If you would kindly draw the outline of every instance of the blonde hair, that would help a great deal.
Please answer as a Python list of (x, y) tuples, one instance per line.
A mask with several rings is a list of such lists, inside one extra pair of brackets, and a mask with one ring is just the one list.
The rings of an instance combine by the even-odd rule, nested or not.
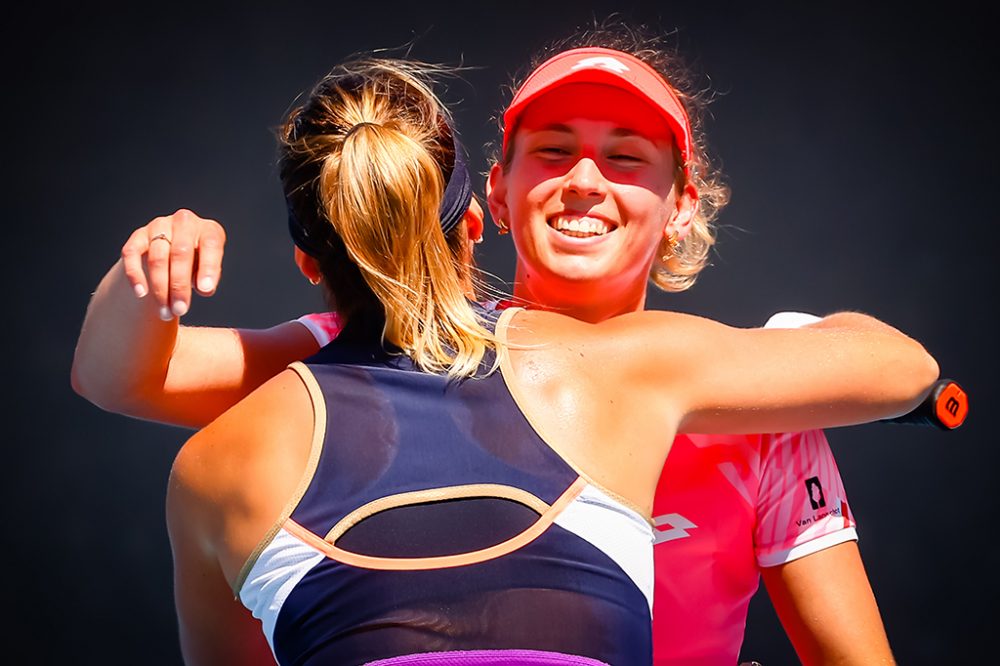
[[(675, 191), (679, 196), (690, 182), (698, 193), (697, 207), (692, 217), (689, 233), (672, 249), (667, 239), (662, 240), (650, 271), (650, 280), (663, 291), (674, 292), (685, 291), (693, 285), (701, 271), (708, 263), (709, 254), (716, 239), (713, 223), (719, 212), (729, 201), (730, 190), (721, 180), (719, 174), (711, 169), (701, 139), (695, 134), (687, 177), (679, 153), (675, 146), (674, 157), (676, 166)], [(678, 96), (685, 102), (685, 97), (678, 91)]]
[(319, 82), (302, 105), (291, 111), (281, 131), (280, 158), (282, 180), (291, 211), (311, 235), (324, 239), (324, 250), (317, 258), (329, 289), (333, 306), (350, 318), (384, 316), (383, 339), (403, 350), (422, 370), (462, 377), (475, 374), (487, 350), (495, 347), (495, 338), (483, 325), (467, 298), (474, 289), (464, 223), (445, 237), (440, 225), (440, 209), (445, 183), (456, 161), (449, 114), (430, 88), (435, 76), (447, 70), (427, 64), (386, 59), (365, 58), (342, 64)]

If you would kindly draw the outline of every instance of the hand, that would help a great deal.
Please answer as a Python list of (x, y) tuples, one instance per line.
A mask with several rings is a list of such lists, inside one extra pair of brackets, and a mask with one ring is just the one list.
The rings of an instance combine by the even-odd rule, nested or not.
[(133, 232), (122, 248), (121, 255), (126, 276), (138, 299), (151, 293), (159, 307), (160, 316), (165, 322), (189, 312), (193, 280), (197, 292), (204, 296), (212, 296), (219, 282), (226, 235), (222, 226), (216, 221), (199, 217), (190, 210), (180, 209), (171, 215), (157, 218)]

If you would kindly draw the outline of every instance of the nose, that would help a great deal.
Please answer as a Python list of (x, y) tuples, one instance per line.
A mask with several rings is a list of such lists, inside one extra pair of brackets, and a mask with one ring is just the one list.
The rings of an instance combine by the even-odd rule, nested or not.
[(565, 192), (583, 198), (603, 198), (606, 192), (606, 182), (597, 164), (589, 157), (582, 157), (567, 173), (565, 179)]

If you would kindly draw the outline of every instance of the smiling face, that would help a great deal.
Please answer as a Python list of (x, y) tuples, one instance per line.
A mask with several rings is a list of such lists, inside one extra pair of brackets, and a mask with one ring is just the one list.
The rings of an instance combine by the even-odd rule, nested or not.
[(490, 175), (490, 206), (493, 217), (509, 224), (518, 254), (515, 294), (548, 308), (568, 308), (589, 321), (643, 308), (649, 270), (665, 233), (685, 234), (691, 201), (674, 186), (679, 173), (674, 157), (673, 138), (667, 122), (644, 99), (614, 87), (588, 83), (572, 83), (557, 88), (532, 102), (524, 112), (511, 145), (513, 156), (505, 169), (495, 165)]

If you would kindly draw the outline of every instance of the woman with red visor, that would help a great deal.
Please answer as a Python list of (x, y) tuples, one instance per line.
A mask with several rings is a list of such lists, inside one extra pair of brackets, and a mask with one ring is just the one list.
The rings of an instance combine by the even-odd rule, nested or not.
[[(628, 53), (597, 47), (564, 50), (532, 69), (503, 116), (502, 154), (490, 173), (489, 209), (500, 226), (508, 226), (517, 249), (516, 297), (593, 322), (644, 307), (648, 280), (667, 291), (683, 291), (693, 283), (714, 240), (710, 224), (729, 195), (708, 162), (691, 121), (698, 107), (666, 81), (675, 65), (655, 51), (633, 42), (625, 49), (662, 62), (660, 71)], [(653, 512), (657, 525), (654, 647), (657, 664), (735, 664), (742, 641), (749, 603), (762, 574), (779, 617), (803, 663), (893, 663), (891, 651), (857, 545), (855, 523), (830, 447), (821, 431), (744, 436), (682, 434), (676, 440), (659, 485)], [(669, 210), (642, 209), (649, 168), (671, 181), (675, 197)], [(645, 136), (670, 136), (675, 158), (673, 165), (654, 164)], [(771, 325), (798, 325), (816, 318), (798, 313), (782, 313)], [(821, 504), (809, 500), (816, 487), (825, 494)]]
[[(562, 53), (538, 68), (519, 90), (506, 114), (502, 162), (491, 170), (489, 204), (497, 223), (510, 228), (519, 254), (514, 298), (530, 306), (554, 309), (592, 323), (644, 308), (647, 277), (663, 288), (684, 290), (703, 266), (713, 238), (708, 223), (726, 198), (698, 147), (682, 97), (650, 66), (625, 51), (592, 49)], [(839, 477), (821, 432), (792, 435), (679, 437), (668, 462), (652, 511), (660, 535), (654, 551), (658, 570), (654, 616), (657, 663), (732, 664), (738, 654), (747, 608), (761, 569), (780, 615), (803, 661), (816, 664), (833, 656), (892, 659), (856, 546), (853, 525)], [(180, 328), (172, 315), (187, 312), (193, 250), (198, 249), (198, 288), (211, 294), (218, 280), (223, 238), (218, 225), (181, 211), (137, 230), (124, 249), (126, 270), (140, 291), (150, 284), (155, 298), (136, 301), (121, 266), (112, 270), (94, 297), (73, 369), (78, 391), (108, 409), (154, 420), (195, 426), (205, 424), (291, 361), (310, 355), (325, 340), (320, 329), (337, 319), (319, 316), (261, 331)], [(813, 511), (805, 481), (815, 477), (824, 492), (825, 506)], [(789, 530), (798, 517), (816, 517), (808, 531)], [(170, 305), (161, 321), (152, 303)], [(827, 631), (829, 617), (838, 617), (838, 632)], [(140, 265), (148, 257), (149, 283)], [(119, 343), (107, 345), (110, 330)]]

